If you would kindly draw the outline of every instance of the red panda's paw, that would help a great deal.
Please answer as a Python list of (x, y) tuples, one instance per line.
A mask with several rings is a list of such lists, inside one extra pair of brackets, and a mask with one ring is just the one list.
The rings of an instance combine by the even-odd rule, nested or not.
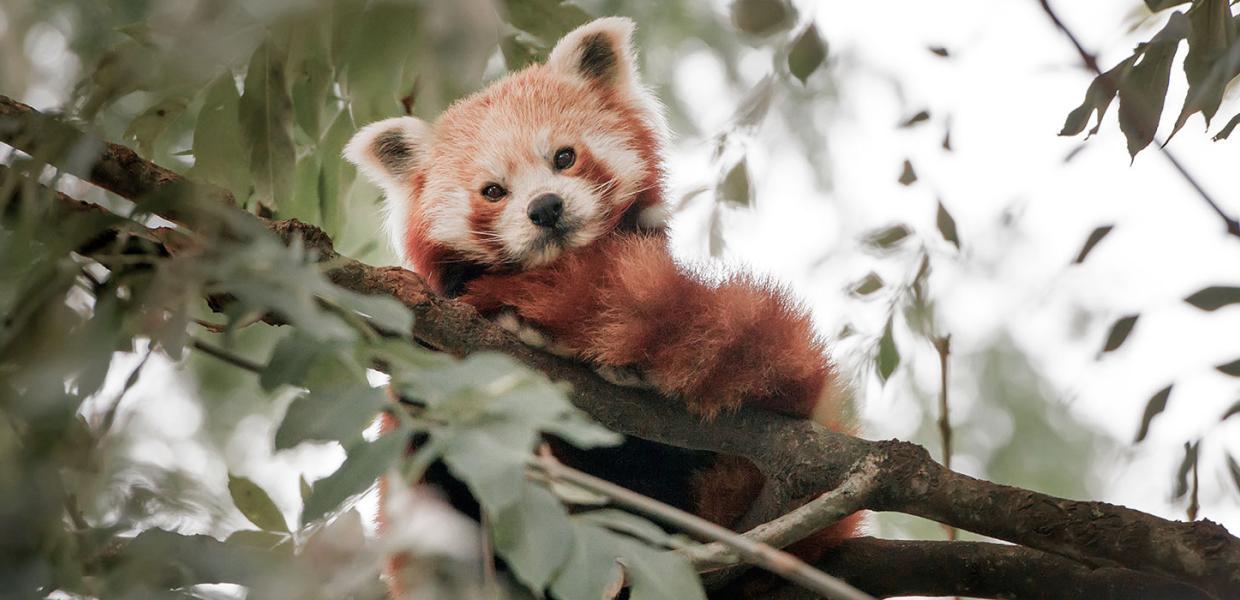
[(608, 382), (618, 386), (640, 389), (654, 389), (654, 387), (639, 370), (633, 367), (620, 367), (608, 365), (596, 365), (594, 368), (595, 372), (603, 379)]
[(558, 343), (545, 332), (510, 310), (503, 310), (495, 315), (491, 320), (499, 327), (511, 333), (525, 345), (562, 357), (575, 358), (576, 354), (562, 344)]

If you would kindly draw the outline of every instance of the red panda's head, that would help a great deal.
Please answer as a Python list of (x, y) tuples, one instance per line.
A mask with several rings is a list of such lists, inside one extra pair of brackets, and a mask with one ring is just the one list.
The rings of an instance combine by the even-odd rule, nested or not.
[(567, 250), (584, 246), (620, 227), (661, 228), (663, 212), (661, 153), (665, 126), (655, 99), (639, 82), (631, 41), (633, 22), (623, 18), (602, 18), (575, 29), (558, 42), (546, 63), (519, 71), (452, 105), (432, 124), (410, 117), (388, 119), (363, 127), (348, 144), (344, 155), (385, 191), (388, 233), (395, 249), (406, 265), (427, 277), (441, 292), (451, 287), (452, 269), (525, 269), (552, 263)]

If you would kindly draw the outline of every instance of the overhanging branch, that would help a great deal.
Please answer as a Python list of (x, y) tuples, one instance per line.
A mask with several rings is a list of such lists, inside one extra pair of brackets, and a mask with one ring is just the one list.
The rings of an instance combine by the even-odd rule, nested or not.
[[(1092, 567), (1119, 566), (1172, 578), (1206, 590), (1218, 598), (1240, 598), (1240, 542), (1221, 526), (1210, 522), (1178, 523), (1107, 503), (1073, 501), (974, 479), (943, 468), (919, 446), (899, 441), (869, 441), (825, 430), (812, 422), (747, 408), (704, 423), (675, 402), (651, 392), (615, 386), (600, 379), (585, 366), (533, 350), (481, 317), (470, 307), (435, 295), (416, 274), (396, 267), (373, 267), (336, 254), (326, 233), (311, 225), (292, 220), (264, 222), (269, 229), (286, 240), (299, 237), (320, 252), (329, 278), (339, 286), (361, 293), (389, 295), (406, 305), (415, 315), (414, 336), (427, 344), (460, 355), (481, 351), (500, 351), (573, 387), (572, 402), (604, 425), (619, 432), (677, 447), (740, 455), (754, 462), (769, 478), (770, 518), (785, 512), (799, 500), (837, 487), (849, 472), (866, 461), (876, 466), (878, 485), (863, 508), (880, 511), (899, 511), (1061, 556)], [(0, 139), (36, 156), (41, 150), (37, 138), (10, 136), (10, 132), (28, 130), (13, 120), (45, 119), (30, 110), (13, 112), (14, 102), (0, 95)], [(89, 180), (113, 191), (144, 189), (138, 183), (120, 184), (112, 179), (125, 176), (92, 166), (83, 171)], [(162, 174), (164, 185), (188, 185), (179, 176)], [(137, 173), (150, 173), (159, 168), (143, 161)], [(109, 162), (111, 153), (104, 151), (98, 162)], [(139, 201), (143, 194), (134, 192), (126, 198)], [(193, 210), (181, 210), (178, 215), (192, 215)]]

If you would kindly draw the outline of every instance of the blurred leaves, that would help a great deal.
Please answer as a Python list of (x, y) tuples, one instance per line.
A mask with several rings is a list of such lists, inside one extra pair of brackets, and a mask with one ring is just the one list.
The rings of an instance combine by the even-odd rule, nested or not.
[(898, 182), (903, 185), (908, 186), (916, 182), (918, 178), (910, 160), (906, 159), (903, 163), (901, 173), (898, 178)]
[(1113, 324), (1107, 335), (1102, 352), (1104, 353), (1113, 351), (1119, 348), (1127, 339), (1131, 333), (1140, 315), (1133, 315), (1123, 316)]
[(757, 36), (765, 36), (784, 29), (791, 23), (794, 16), (794, 11), (788, 0), (733, 0), (730, 6), (730, 11), (732, 22), (740, 31)]
[(288, 532), (288, 528), (283, 515), (263, 489), (249, 479), (229, 474), (228, 488), (235, 505), (249, 521), (263, 530), (278, 532)]
[(720, 184), (719, 191), (720, 200), (739, 207), (751, 207), (754, 199), (754, 195), (747, 161), (744, 157), (729, 169)]
[(937, 205), (936, 218), (936, 225), (940, 233), (946, 241), (952, 243), (959, 251), (961, 244), (955, 219), (946, 208), (940, 199)]
[[(1162, 115), (1173, 63), (1181, 42), (1188, 42), (1183, 68), (1188, 90), (1169, 137), (1173, 137), (1192, 115), (1201, 113), (1208, 127), (1217, 112), (1229, 86), (1240, 74), (1240, 21), (1234, 14), (1233, 3), (1223, 0), (1146, 0), (1146, 7), (1155, 12), (1190, 3), (1189, 10), (1172, 12), (1165, 25), (1149, 41), (1139, 44), (1130, 56), (1092, 82), (1082, 105), (1068, 115), (1061, 135), (1075, 135), (1083, 131), (1091, 113), (1097, 113), (1098, 121), (1089, 134), (1097, 133), (1103, 115), (1117, 91), (1120, 99), (1120, 127), (1126, 138), (1130, 155), (1134, 156), (1153, 141)], [(1215, 135), (1215, 141), (1227, 138), (1238, 121), (1234, 119)]]
[(1166, 409), (1168, 400), (1173, 387), (1173, 385), (1168, 385), (1153, 395), (1147, 402), (1141, 419), (1140, 426), (1135, 438), (1136, 443), (1143, 441), (1148, 435), (1153, 420)]
[(889, 317), (878, 343), (878, 351), (875, 359), (876, 370), (881, 381), (886, 382), (900, 364), (900, 355), (894, 339), (893, 328), (893, 317)]
[(891, 226), (872, 232), (864, 238), (863, 243), (872, 248), (886, 251), (893, 249), (899, 245), (908, 238), (911, 233), (910, 229), (906, 225), (900, 224), (896, 224)]
[(263, 206), (274, 209), (291, 197), (296, 156), (293, 139), (292, 120), (292, 101), (288, 94), (284, 72), (286, 55), (270, 43), (265, 43), (253, 53), (245, 80), (245, 90), (239, 100), (239, 114), (243, 131), (248, 137), (250, 148), (250, 173), (254, 183), (257, 200)]
[(1228, 286), (1210, 286), (1188, 296), (1184, 301), (1197, 308), (1206, 311), (1214, 311), (1229, 305), (1240, 303), (1240, 287)]
[(1097, 226), (1090, 234), (1077, 256), (1072, 263), (1081, 265), (1097, 244), (1101, 242), (1114, 228), (1114, 225), (1109, 225)]
[(1234, 377), (1240, 377), (1240, 359), (1236, 359), (1236, 360), (1216, 366), (1215, 369), (1224, 374)]
[(789, 51), (788, 58), (789, 71), (804, 84), (809, 76), (823, 64), (827, 57), (827, 43), (822, 38), (816, 26), (812, 23), (796, 37)]

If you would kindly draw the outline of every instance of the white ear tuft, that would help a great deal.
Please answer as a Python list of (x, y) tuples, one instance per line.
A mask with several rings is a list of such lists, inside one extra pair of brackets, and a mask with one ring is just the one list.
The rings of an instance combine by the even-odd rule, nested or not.
[(406, 258), (404, 234), (409, 213), (412, 191), (411, 184), (412, 175), (419, 165), (431, 141), (431, 127), (424, 122), (412, 117), (396, 117), (372, 123), (362, 128), (350, 139), (343, 152), (345, 159), (355, 165), (371, 181), (385, 191), (385, 225), (393, 248), (403, 262)]
[(547, 65), (550, 69), (578, 76), (590, 81), (613, 87), (624, 87), (637, 84), (637, 76), (631, 37), (635, 28), (633, 20), (622, 17), (606, 17), (591, 21), (566, 34), (556, 45), (548, 58)]

